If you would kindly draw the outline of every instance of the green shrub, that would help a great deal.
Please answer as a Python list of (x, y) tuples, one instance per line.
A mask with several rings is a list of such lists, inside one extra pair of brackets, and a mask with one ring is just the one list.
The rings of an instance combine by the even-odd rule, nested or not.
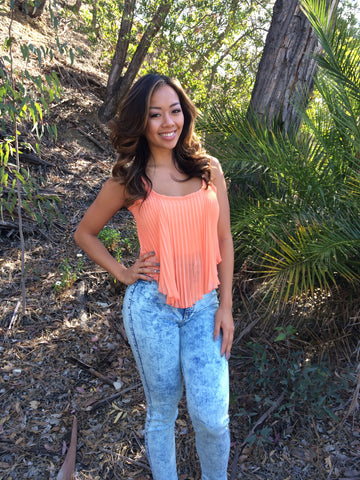
[[(323, 420), (331, 419), (337, 423), (338, 419), (335, 413), (336, 408), (343, 404), (342, 395), (344, 391), (348, 389), (351, 381), (350, 376), (335, 376), (330, 363), (326, 358), (321, 361), (314, 361), (303, 351), (299, 350), (275, 348), (277, 346), (263, 345), (257, 342), (248, 342), (247, 347), (250, 359), (246, 358), (246, 390), (253, 398), (251, 406), (246, 409), (241, 407), (236, 415), (247, 418), (249, 426), (251, 432), (245, 441), (250, 444), (255, 444), (260, 447), (272, 441), (272, 429), (263, 421), (254, 432), (251, 428), (267, 409), (272, 408), (277, 399), (282, 395), (282, 399), (271, 414), (272, 421), (286, 419), (294, 424), (298, 421), (302, 424), (311, 422), (314, 418)], [(281, 339), (286, 342), (289, 337)], [(289, 335), (293, 335), (293, 329)]]
[(61, 279), (55, 282), (53, 286), (56, 293), (62, 293), (70, 288), (74, 283), (80, 276), (83, 269), (83, 264), (82, 255), (79, 255), (78, 261), (75, 265), (71, 265), (68, 258), (63, 260), (59, 268), (60, 274)]
[(137, 239), (132, 235), (126, 236), (121, 232), (114, 228), (109, 226), (105, 226), (99, 234), (98, 237), (104, 245), (117, 260), (118, 262), (122, 259), (124, 254), (128, 255), (133, 254), (137, 247)]

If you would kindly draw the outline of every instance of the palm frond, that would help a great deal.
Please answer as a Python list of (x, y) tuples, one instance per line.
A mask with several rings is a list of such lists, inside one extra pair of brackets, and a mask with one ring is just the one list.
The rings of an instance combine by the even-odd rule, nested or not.
[(267, 288), (276, 291), (282, 302), (286, 302), (290, 299), (303, 295), (313, 294), (315, 289), (328, 290), (332, 284), (336, 286), (340, 276), (349, 283), (355, 284), (360, 281), (360, 263), (359, 259), (360, 247), (360, 220), (350, 215), (346, 217), (338, 216), (335, 222), (332, 218), (314, 220), (317, 217), (312, 217), (312, 224), (303, 223), (296, 226), (294, 233), (283, 231), (283, 237), (274, 237), (275, 245), (263, 254), (260, 272), (266, 282)]
[(302, 0), (302, 7), (305, 14), (310, 22), (322, 48), (322, 53), (315, 56), (319, 66), (327, 75), (335, 80), (334, 86), (338, 88), (339, 92), (346, 90), (348, 94), (359, 102), (360, 100), (360, 40), (353, 27), (345, 24), (329, 11), (327, 7), (328, 2), (325, 0)]
[(359, 36), (353, 36), (343, 23), (337, 23), (327, 11), (325, 0), (304, 0), (304, 10), (311, 22), (324, 51), (317, 59), (320, 69), (316, 84), (319, 95), (310, 112), (303, 111), (304, 129), (298, 134), (266, 129), (263, 123), (233, 107), (211, 108), (200, 118), (200, 127), (207, 149), (221, 160), (230, 183), (231, 217), (237, 266), (246, 261), (255, 276), (262, 278), (262, 293), (280, 304), (300, 295), (313, 295), (317, 288), (326, 290), (340, 282), (355, 284), (360, 281), (360, 219), (357, 214), (360, 209), (360, 83)]

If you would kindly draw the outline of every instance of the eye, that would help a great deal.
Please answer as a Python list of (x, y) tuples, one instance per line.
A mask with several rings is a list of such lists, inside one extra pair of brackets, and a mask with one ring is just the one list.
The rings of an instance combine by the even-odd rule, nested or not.
[(160, 116), (160, 114), (158, 113), (152, 113), (151, 115), (150, 113), (150, 118), (156, 118)]
[(181, 113), (182, 109), (181, 111), (181, 108), (177, 108), (173, 110), (172, 113), (176, 114)]

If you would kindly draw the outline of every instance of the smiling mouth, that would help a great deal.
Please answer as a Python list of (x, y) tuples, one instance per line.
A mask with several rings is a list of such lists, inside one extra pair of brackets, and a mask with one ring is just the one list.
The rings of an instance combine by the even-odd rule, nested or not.
[(176, 133), (176, 131), (171, 131), (173, 132), (163, 133), (159, 134), (160, 136), (165, 137), (171, 137), (175, 135)]

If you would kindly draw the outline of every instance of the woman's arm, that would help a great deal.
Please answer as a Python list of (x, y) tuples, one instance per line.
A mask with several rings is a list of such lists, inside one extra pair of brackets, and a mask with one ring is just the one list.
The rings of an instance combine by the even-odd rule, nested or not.
[(221, 328), (223, 335), (221, 354), (229, 358), (234, 336), (234, 323), (232, 313), (232, 294), (234, 261), (234, 254), (230, 223), (230, 211), (228, 198), (226, 184), (220, 163), (216, 159), (212, 159), (212, 165), (214, 176), (214, 183), (216, 187), (219, 206), (218, 236), (219, 242), (220, 252), (222, 260), (218, 267), (218, 271), (220, 283), (220, 304), (215, 319), (214, 338), (218, 337)]
[(145, 255), (136, 260), (131, 267), (127, 268), (115, 259), (109, 252), (98, 238), (98, 234), (115, 213), (123, 207), (125, 203), (125, 187), (110, 177), (105, 183), (95, 200), (86, 212), (75, 232), (74, 239), (81, 249), (96, 263), (107, 271), (122, 283), (129, 285), (139, 279), (148, 280), (153, 280), (146, 274), (153, 273), (156, 266), (155, 262), (147, 260), (154, 254), (152, 252)]

